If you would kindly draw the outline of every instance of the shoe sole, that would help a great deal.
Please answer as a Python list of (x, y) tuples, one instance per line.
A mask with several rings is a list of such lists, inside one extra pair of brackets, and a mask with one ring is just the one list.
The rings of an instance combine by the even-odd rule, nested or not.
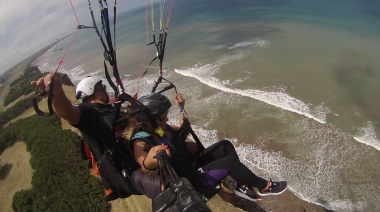
[(285, 189), (280, 192), (274, 193), (260, 193), (259, 191), (257, 192), (260, 196), (264, 196), (277, 195), (281, 194), (287, 190), (287, 186)]
[(251, 201), (258, 202), (258, 203), (262, 202), (262, 198), (260, 198), (254, 199), (242, 193), (238, 192), (233, 191), (235, 192), (234, 193), (238, 196)]

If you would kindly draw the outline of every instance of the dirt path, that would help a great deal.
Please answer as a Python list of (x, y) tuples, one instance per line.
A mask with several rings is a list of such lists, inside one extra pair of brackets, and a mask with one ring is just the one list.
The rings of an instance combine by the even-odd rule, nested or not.
[(17, 141), (13, 146), (6, 149), (0, 156), (0, 163), (2, 167), (0, 174), (0, 211), (13, 211), (11, 207), (13, 197), (15, 193), (21, 190), (26, 190), (31, 188), (31, 182), (33, 171), (29, 162), (30, 160), (30, 154), (26, 150), (26, 146), (24, 142)]

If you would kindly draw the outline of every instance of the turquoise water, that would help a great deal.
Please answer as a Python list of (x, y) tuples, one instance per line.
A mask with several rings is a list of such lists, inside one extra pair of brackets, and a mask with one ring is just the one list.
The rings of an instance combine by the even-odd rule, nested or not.
[[(166, 48), (164, 76), (176, 84), (178, 90), (186, 97), (186, 110), (195, 129), (207, 146), (218, 139), (228, 138), (234, 142), (241, 158), (251, 170), (267, 178), (288, 180), (290, 190), (302, 199), (335, 211), (379, 211), (378, 198), (380, 194), (380, 166), (378, 162), (380, 158), (379, 123), (380, 57), (380, 2), (374, 1), (335, 0), (303, 1), (298, 0), (280, 1), (225, 1), (177, 0), (173, 9)], [(150, 69), (144, 79), (137, 78), (142, 69), (146, 41), (145, 26), (145, 7), (118, 15), (117, 42), (118, 64), (121, 75), (131, 75), (123, 78), (125, 87), (130, 94), (139, 90), (139, 96), (148, 93), (158, 75), (157, 62)], [(93, 74), (104, 78), (102, 52), (99, 40), (93, 30), (82, 30), (59, 71), (68, 73), (75, 83), (88, 74)], [(36, 62), (44, 70), (54, 69), (62, 53), (50, 50)], [(155, 51), (152, 45), (148, 50), (145, 65), (154, 57)], [(58, 44), (65, 47), (69, 41), (65, 40)], [(178, 120), (172, 112), (172, 120)]]

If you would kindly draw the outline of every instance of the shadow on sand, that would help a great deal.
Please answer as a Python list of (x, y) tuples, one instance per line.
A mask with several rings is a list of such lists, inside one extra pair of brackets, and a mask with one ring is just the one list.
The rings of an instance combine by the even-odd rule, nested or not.
[(6, 179), (10, 172), (13, 166), (13, 164), (11, 164), (7, 163), (7, 164), (1, 166), (0, 169), (0, 180), (2, 180)]

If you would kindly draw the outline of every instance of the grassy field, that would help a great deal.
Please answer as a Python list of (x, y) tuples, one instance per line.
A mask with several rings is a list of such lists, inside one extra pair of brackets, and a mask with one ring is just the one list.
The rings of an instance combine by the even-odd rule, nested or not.
[(0, 176), (0, 211), (6, 212), (7, 211), (12, 211), (11, 207), (13, 195), (17, 192), (21, 190), (26, 190), (31, 188), (31, 182), (33, 171), (29, 162), (30, 158), (30, 154), (27, 152), (25, 143), (18, 141), (12, 146), (6, 149), (0, 156), (1, 166), (3, 167)]

